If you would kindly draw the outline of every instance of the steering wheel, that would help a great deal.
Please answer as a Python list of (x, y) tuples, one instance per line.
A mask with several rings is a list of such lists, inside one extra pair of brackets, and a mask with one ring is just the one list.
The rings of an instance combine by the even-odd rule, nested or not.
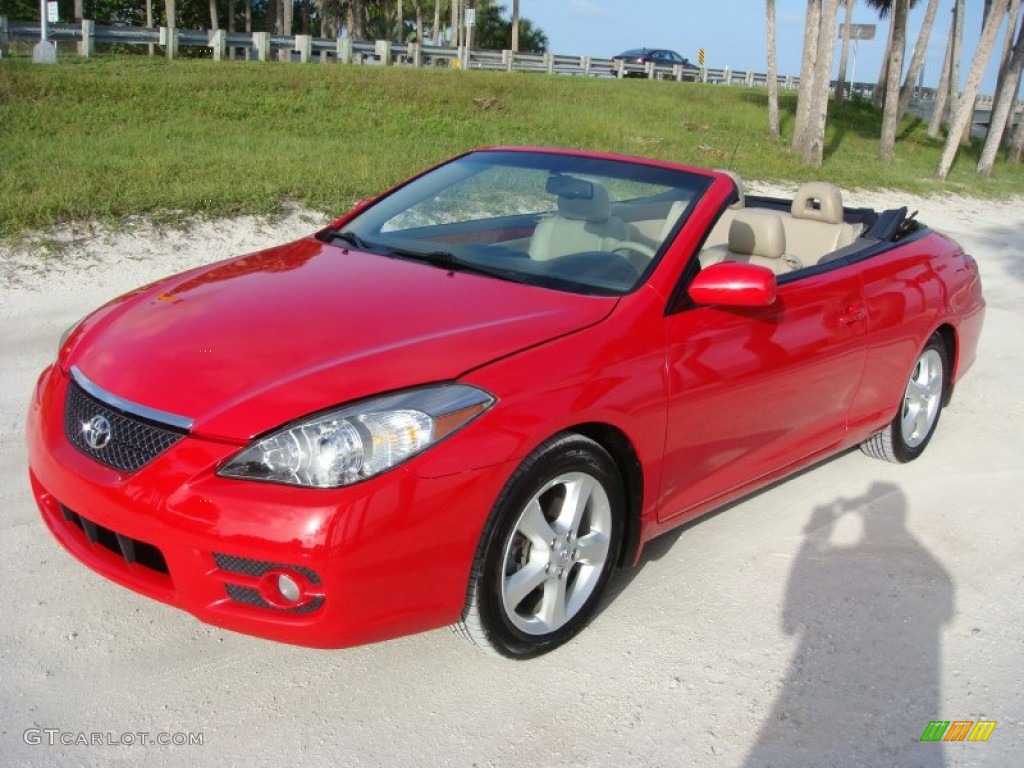
[(625, 255), (628, 259), (628, 252), (636, 253), (649, 259), (653, 259), (656, 253), (655, 249), (642, 243), (630, 241), (617, 241), (609, 250), (616, 254)]

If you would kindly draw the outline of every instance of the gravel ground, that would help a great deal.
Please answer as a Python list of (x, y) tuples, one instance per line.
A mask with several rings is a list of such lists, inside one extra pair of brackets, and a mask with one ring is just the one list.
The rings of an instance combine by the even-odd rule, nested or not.
[[(313, 765), (817, 766), (1024, 765), (1024, 560), (1021, 556), (1024, 420), (1020, 383), (1024, 370), (1024, 200), (996, 204), (953, 198), (911, 201), (926, 222), (953, 235), (980, 260), (989, 308), (979, 361), (960, 388), (924, 458), (909, 466), (891, 466), (850, 451), (652, 544), (639, 567), (619, 575), (603, 610), (587, 630), (566, 647), (532, 662), (512, 663), (479, 654), (443, 630), (346, 651), (316, 651), (280, 645), (201, 625), (188, 615), (113, 585), (81, 566), (59, 548), (40, 521), (25, 478), (24, 413), (36, 375), (53, 356), (60, 331), (102, 301), (171, 272), (294, 238), (322, 221), (298, 210), (283, 219), (197, 222), (172, 231), (137, 222), (117, 234), (84, 226), (47, 234), (40, 242), (59, 245), (60, 255), (41, 258), (37, 247), (0, 251), (0, 412), (0, 590), (4, 607), (0, 630), (0, 765), (130, 765), (279, 766), (297, 760)], [(987, 743), (920, 743), (922, 730), (933, 720), (997, 720)], [(884, 207), (906, 199), (881, 191), (854, 195), (848, 202)], [(201, 734), (202, 745), (144, 743), (162, 735)]]

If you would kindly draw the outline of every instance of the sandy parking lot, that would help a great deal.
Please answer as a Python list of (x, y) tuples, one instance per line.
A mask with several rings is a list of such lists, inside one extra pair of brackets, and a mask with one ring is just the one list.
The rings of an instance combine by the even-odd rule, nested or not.
[[(923, 459), (909, 466), (891, 466), (851, 451), (653, 544), (639, 568), (619, 575), (604, 610), (580, 637), (561, 650), (529, 663), (510, 663), (479, 654), (443, 630), (369, 647), (329, 653), (284, 646), (206, 627), (185, 614), (107, 582), (64, 554), (42, 525), (28, 489), (23, 431), (25, 409), (36, 375), (52, 359), (61, 330), (103, 301), (162, 275), (299, 236), (321, 221), (298, 211), (282, 220), (196, 223), (187, 230), (157, 231), (141, 223), (116, 236), (88, 230), (52, 234), (69, 242), (59, 260), (0, 250), (0, 594), (0, 764), (7, 765), (284, 765), (299, 761), (309, 765), (850, 766), (1024, 765), (1024, 525), (1024, 396), (1024, 231), (1024, 200), (995, 204), (963, 199), (913, 200), (923, 220), (957, 238), (980, 262), (989, 308), (978, 362), (958, 391)], [(920, 743), (921, 732), (933, 720), (997, 720), (988, 743)], [(202, 734), (202, 745), (142, 745), (140, 734)], [(897, 193), (861, 193), (847, 202), (885, 207), (907, 201)], [(103, 745), (61, 745), (61, 740), (91, 739), (96, 732)]]

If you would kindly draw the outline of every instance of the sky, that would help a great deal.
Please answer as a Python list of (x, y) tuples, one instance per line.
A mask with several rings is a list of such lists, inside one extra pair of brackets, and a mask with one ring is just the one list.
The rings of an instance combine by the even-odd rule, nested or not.
[[(667, 47), (696, 62), (698, 48), (705, 48), (707, 67), (767, 72), (765, 0), (551, 0), (520, 0), (520, 14), (534, 21), (549, 37), (549, 51), (559, 54), (610, 57), (635, 47)], [(806, 0), (776, 0), (778, 66), (780, 74), (799, 75)], [(856, 60), (856, 81), (876, 82), (884, 53), (888, 27), (863, 0), (855, 0), (853, 23), (878, 25), (875, 40), (859, 42)], [(924, 85), (931, 87), (937, 85), (945, 53), (954, 0), (941, 0), (924, 65)], [(983, 4), (978, 0), (968, 0), (964, 24), (964, 59), (961, 65), (961, 78), (965, 81), (981, 30)], [(926, 0), (921, 0), (909, 19), (908, 40), (916, 42), (923, 20)], [(982, 93), (994, 94), (997, 66), (990, 65), (982, 85)], [(1001, 51), (1005, 21), (996, 45)], [(913, 50), (910, 42), (906, 58), (908, 63)], [(837, 44), (833, 76), (838, 66)]]

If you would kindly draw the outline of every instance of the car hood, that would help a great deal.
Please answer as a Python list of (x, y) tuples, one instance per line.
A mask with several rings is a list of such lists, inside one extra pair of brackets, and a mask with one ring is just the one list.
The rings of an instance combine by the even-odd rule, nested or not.
[(312, 412), (374, 394), (457, 377), (488, 362), (601, 321), (617, 303), (615, 298), (575, 295), (333, 246), (309, 239), (184, 273), (118, 298), (83, 321), (63, 349), (59, 363), (65, 371), (76, 365), (92, 382), (120, 398), (151, 408), (192, 419), (197, 434), (244, 440)]

